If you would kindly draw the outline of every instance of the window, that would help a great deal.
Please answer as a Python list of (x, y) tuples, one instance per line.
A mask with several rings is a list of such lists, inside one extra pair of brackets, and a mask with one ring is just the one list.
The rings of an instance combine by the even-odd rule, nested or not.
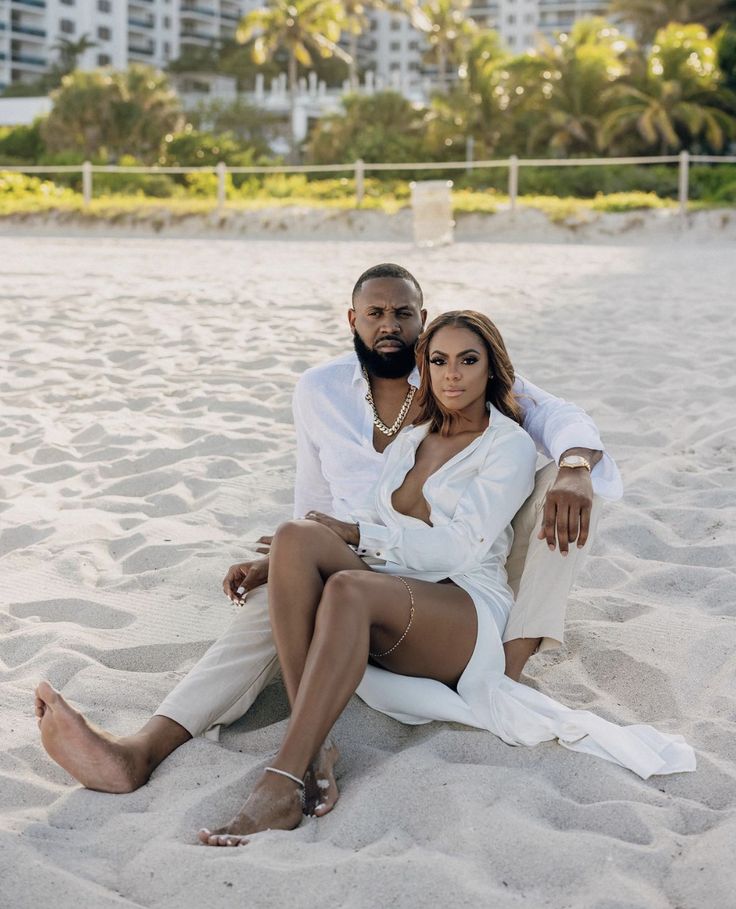
[(170, 42), (163, 42), (163, 52), (165, 59), (169, 59), (171, 54), (171, 47)]
[(408, 47), (410, 51), (414, 51), (418, 50), (418, 42), (416, 41), (413, 41), (409, 42)]
[(97, 8), (99, 12), (106, 13), (110, 13), (112, 10), (111, 0), (97, 0)]
[(168, 29), (170, 29), (171, 25), (171, 20), (169, 16), (164, 16), (163, 18), (162, 25), (163, 23), (163, 28)]
[(97, 54), (97, 62), (98, 66), (107, 66), (111, 64), (111, 57), (107, 54)]
[(392, 19), (390, 29), (391, 27), (391, 31), (396, 31), (400, 30), (401, 26), (401, 22), (400, 21), (396, 19)]
[(59, 24), (60, 31), (65, 34), (75, 34), (75, 22), (72, 20), (62, 19)]
[(390, 50), (393, 52), (399, 52), (401, 49), (401, 43), (397, 41), (394, 41), (390, 42)]
[(100, 26), (97, 30), (97, 34), (98, 38), (102, 40), (107, 41), (111, 40), (111, 28), (104, 26)]
[(75, 0), (60, 0), (60, 1), (62, 5), (70, 6), (74, 6), (75, 4)]
[(516, 16), (515, 14), (511, 14), (507, 16), (507, 23), (511, 25), (516, 23)]
[(399, 62), (394, 62), (390, 64), (390, 68), (391, 72), (400, 70), (401, 66)]

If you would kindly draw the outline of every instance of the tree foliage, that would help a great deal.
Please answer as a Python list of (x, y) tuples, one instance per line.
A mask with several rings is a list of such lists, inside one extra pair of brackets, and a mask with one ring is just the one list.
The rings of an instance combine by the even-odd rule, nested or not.
[(611, 15), (633, 25), (638, 39), (641, 43), (648, 44), (652, 42), (657, 32), (672, 22), (685, 24), (694, 23), (706, 26), (710, 31), (714, 31), (728, 22), (736, 20), (736, 4), (731, 0), (611, 0), (609, 10)]
[(42, 136), (50, 152), (60, 152), (73, 149), (90, 158), (116, 159), (125, 154), (131, 154), (144, 161), (156, 161), (164, 135), (175, 132), (183, 122), (179, 101), (163, 74), (147, 66), (134, 65), (125, 71), (96, 70), (91, 72), (77, 71), (64, 77), (61, 87), (52, 93), (53, 108), (42, 125)]

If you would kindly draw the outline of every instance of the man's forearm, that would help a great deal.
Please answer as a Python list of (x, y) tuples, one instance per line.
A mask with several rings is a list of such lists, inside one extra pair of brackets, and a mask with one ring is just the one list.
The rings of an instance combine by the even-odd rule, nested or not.
[(563, 452), (559, 460), (562, 461), (565, 457), (574, 456), (583, 456), (593, 467), (603, 458), (603, 452), (599, 450), (594, 450), (586, 448), (577, 448), (570, 448)]

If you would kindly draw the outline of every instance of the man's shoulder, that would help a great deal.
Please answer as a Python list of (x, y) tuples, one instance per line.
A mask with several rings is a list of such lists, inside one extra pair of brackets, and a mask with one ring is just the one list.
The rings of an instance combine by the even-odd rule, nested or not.
[(353, 351), (307, 369), (300, 377), (297, 382), (297, 388), (302, 391), (318, 391), (326, 387), (330, 387), (334, 390), (335, 383), (347, 385), (352, 382), (357, 364), (357, 357)]

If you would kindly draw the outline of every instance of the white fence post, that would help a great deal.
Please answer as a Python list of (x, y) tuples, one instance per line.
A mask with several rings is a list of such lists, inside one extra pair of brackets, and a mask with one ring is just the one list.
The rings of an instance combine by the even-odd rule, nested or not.
[(221, 161), (216, 165), (217, 181), (217, 206), (218, 210), (223, 210), (226, 200), (226, 180), (227, 166), (225, 162)]
[(516, 209), (517, 198), (518, 194), (518, 173), (519, 169), (518, 156), (512, 154), (509, 159), (509, 169), (508, 192), (510, 203), (510, 210), (513, 214)]
[(84, 207), (88, 207), (91, 201), (93, 192), (93, 176), (92, 165), (90, 161), (84, 161), (82, 165), (82, 177), (83, 199)]
[(355, 161), (355, 185), (356, 207), (360, 207), (364, 199), (365, 191), (364, 181), (365, 171), (364, 161), (361, 158)]
[(686, 215), (688, 202), (689, 190), (689, 152), (685, 150), (680, 152), (679, 157), (679, 186), (678, 190), (679, 202), (679, 212), (681, 216)]

